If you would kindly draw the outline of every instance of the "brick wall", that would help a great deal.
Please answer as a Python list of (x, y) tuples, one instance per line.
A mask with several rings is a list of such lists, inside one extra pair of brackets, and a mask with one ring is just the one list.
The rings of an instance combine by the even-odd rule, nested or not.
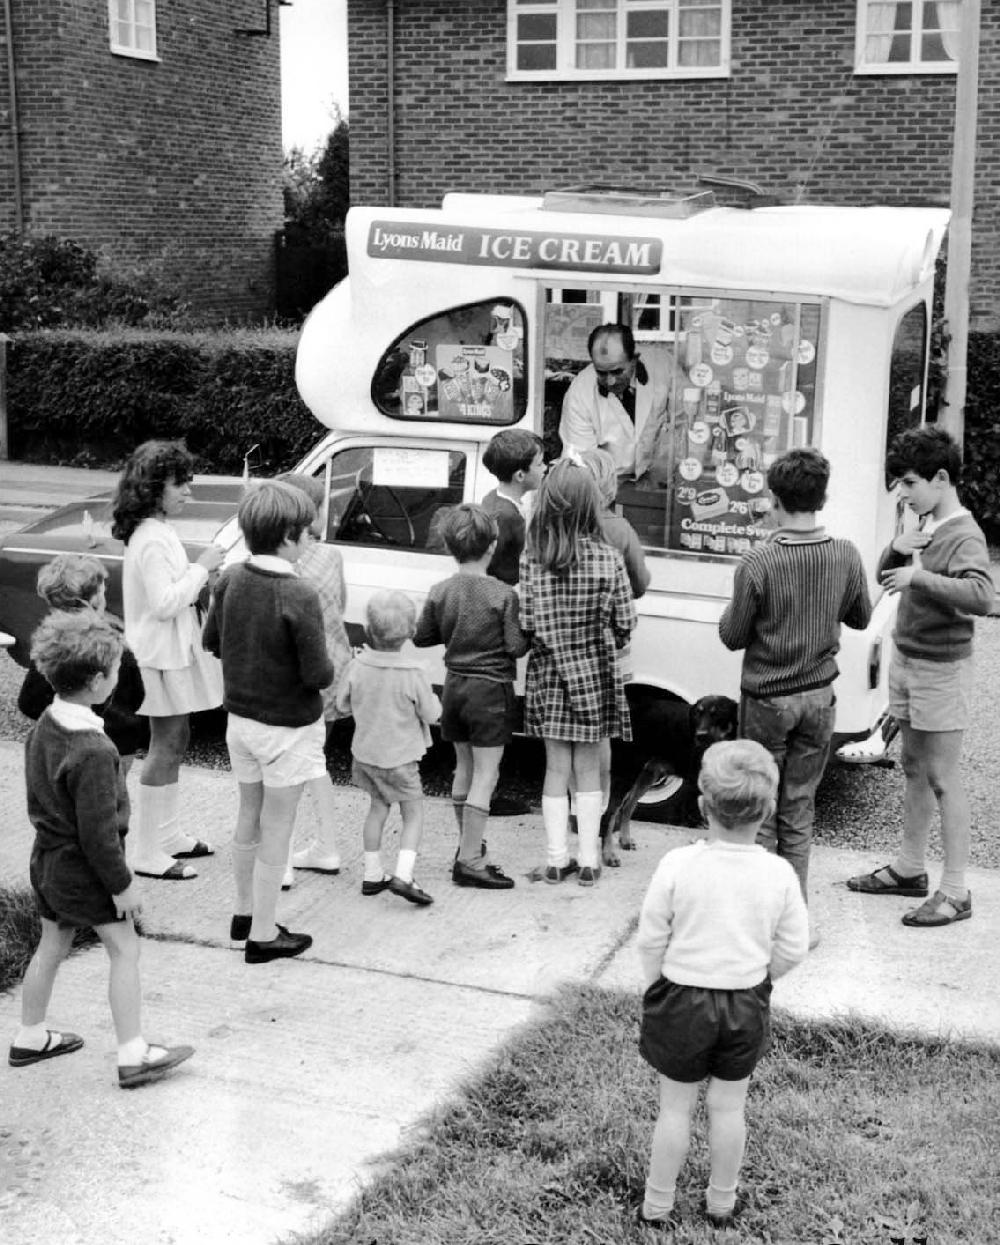
[[(586, 181), (690, 192), (699, 169), (747, 177), (788, 201), (903, 204), (948, 202), (955, 81), (951, 76), (856, 76), (853, 72), (856, 0), (733, 0), (732, 74), (729, 79), (619, 82), (506, 82), (506, 5), (504, 0), (467, 0), (461, 5), (423, 0), (395, 0), (395, 202), (415, 206), (434, 206), (447, 190), (530, 192)], [(972, 310), (974, 328), (1000, 330), (1000, 6), (983, 4)], [(385, 0), (348, 0), (351, 86), (351, 196), (354, 203), (388, 203), (386, 39)]]
[[(271, 38), (235, 34), (235, 27), (264, 27), (265, 0), (173, 0), (157, 4), (157, 63), (111, 54), (104, 0), (12, 0), (26, 233), (67, 236), (99, 251), (109, 268), (125, 276), (137, 270), (177, 288), (207, 318), (254, 318), (273, 309), (273, 234), (282, 224), (281, 171), (282, 157), (278, 22), (273, 11)], [(0, 230), (13, 227), (11, 124), (3, 31), (0, 27)]]

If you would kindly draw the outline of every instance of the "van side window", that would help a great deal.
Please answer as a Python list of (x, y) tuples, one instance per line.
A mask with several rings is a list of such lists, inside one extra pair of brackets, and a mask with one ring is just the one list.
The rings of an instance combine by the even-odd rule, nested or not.
[(335, 455), (330, 464), (330, 489), (326, 538), (331, 541), (383, 548), (410, 549), (425, 552), (446, 552), (437, 531), (442, 515), (464, 499), (467, 464), (466, 454), (460, 450), (384, 445), (351, 447)]
[[(924, 407), (924, 391), (927, 343), (927, 309), (922, 301), (910, 309), (899, 322), (894, 336), (890, 367), (886, 451), (898, 435), (920, 424)], [(892, 488), (895, 483), (886, 473), (886, 489)]]
[(518, 422), (526, 415), (526, 322), (524, 310), (507, 296), (450, 308), (413, 325), (390, 345), (379, 361), (371, 387), (372, 400), (382, 413), (397, 419), (438, 420), (504, 426)]

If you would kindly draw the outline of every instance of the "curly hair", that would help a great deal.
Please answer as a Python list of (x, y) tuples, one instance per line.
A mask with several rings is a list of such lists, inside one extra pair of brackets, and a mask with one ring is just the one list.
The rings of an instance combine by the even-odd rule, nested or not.
[(530, 556), (551, 572), (560, 574), (576, 566), (578, 559), (578, 543), (584, 536), (600, 541), (602, 537), (600, 524), (601, 504), (596, 482), (589, 469), (565, 458), (551, 468), (538, 491), (537, 500), (528, 530), (526, 545)]
[(98, 591), (108, 578), (108, 571), (99, 559), (91, 555), (73, 554), (60, 554), (40, 568), (37, 578), (37, 593), (53, 610), (73, 610), (90, 605)]
[(150, 440), (137, 447), (126, 463), (119, 481), (113, 503), (113, 536), (127, 544), (141, 522), (159, 511), (165, 487), (170, 482), (181, 486), (193, 478), (194, 458), (180, 441)]
[(30, 654), (32, 662), (57, 694), (65, 695), (77, 692), (84, 688), (95, 675), (107, 675), (122, 655), (124, 642), (121, 632), (106, 617), (99, 615), (91, 608), (72, 611), (54, 611), (45, 618), (32, 635)]

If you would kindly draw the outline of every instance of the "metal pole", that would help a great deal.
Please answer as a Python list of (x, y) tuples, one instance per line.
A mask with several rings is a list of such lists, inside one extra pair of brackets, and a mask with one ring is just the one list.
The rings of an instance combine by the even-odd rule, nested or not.
[(976, 146), (980, 7), (980, 0), (963, 0), (960, 11), (960, 27), (950, 202), (952, 214), (949, 233), (944, 313), (950, 335), (944, 405), (939, 420), (961, 445), (963, 441), (967, 383), (967, 360), (969, 325), (969, 299)]
[(20, 122), (17, 97), (13, 40), (13, 24), (11, 0), (4, 0), (4, 14), (7, 56), (7, 70), (9, 82), (9, 106), (12, 141), (14, 232), (19, 238), (24, 234), (24, 215), (20, 139)]

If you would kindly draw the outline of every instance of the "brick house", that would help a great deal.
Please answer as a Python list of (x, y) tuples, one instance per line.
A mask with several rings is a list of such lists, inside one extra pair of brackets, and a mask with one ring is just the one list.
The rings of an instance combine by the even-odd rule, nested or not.
[[(696, 190), (700, 171), (742, 177), (787, 202), (866, 204), (948, 203), (954, 102), (957, 0), (823, 0), (493, 0), (348, 0), (352, 202), (434, 206), (448, 190), (531, 192), (579, 183), (604, 183), (647, 189)], [(1000, 3), (982, 4), (976, 212), (973, 230), (972, 328), (986, 332), (1000, 331)]]
[(98, 251), (111, 272), (159, 275), (207, 318), (255, 318), (273, 309), (273, 238), (283, 221), (281, 111), (277, 0), (88, 0), (9, 0), (9, 24), (0, 16), (0, 230), (68, 237)]

